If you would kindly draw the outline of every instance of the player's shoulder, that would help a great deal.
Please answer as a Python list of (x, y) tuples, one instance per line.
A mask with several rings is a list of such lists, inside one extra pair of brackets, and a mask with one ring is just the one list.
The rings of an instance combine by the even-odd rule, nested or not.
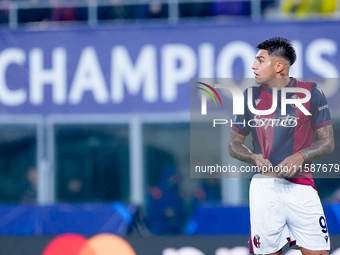
[(296, 87), (300, 88), (304, 88), (309, 90), (312, 95), (312, 100), (319, 100), (325, 97), (325, 95), (322, 89), (321, 88), (316, 82), (312, 81), (305, 82), (296, 80)]
[(308, 89), (308, 90), (312, 91), (311, 90), (317, 87), (317, 84), (313, 81), (306, 81), (308, 82), (303, 81), (295, 80), (295, 87)]

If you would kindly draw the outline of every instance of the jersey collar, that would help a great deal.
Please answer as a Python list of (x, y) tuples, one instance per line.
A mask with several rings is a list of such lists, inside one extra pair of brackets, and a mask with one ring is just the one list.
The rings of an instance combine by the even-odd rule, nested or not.
[[(290, 76), (290, 81), (288, 83), (285, 87), (295, 87), (297, 82), (295, 78), (291, 77)], [(271, 94), (272, 94), (272, 90), (269, 86), (263, 85), (262, 85), (267, 91), (268, 92)], [(281, 93), (281, 91), (278, 91), (278, 93)]]

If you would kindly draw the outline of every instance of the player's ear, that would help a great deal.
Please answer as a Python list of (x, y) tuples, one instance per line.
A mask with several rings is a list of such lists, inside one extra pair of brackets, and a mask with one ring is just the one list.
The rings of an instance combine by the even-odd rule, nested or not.
[(279, 61), (276, 63), (276, 71), (277, 73), (281, 73), (284, 69), (285, 68), (285, 64), (283, 62)]

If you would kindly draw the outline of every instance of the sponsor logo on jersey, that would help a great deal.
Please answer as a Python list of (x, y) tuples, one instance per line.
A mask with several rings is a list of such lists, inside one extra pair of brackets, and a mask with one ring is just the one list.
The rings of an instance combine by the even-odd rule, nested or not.
[(255, 119), (249, 120), (253, 122), (248, 126), (255, 127), (264, 127), (266, 130), (269, 126), (272, 127), (276, 127), (280, 126), (285, 127), (293, 127), (297, 126), (297, 120), (300, 118), (288, 115), (284, 117), (279, 117), (278, 119), (266, 118), (261, 118), (261, 116), (259, 115), (255, 115), (254, 118)]
[(319, 107), (318, 108), (319, 111), (321, 111), (330, 107), (328, 105), (327, 103), (326, 105)]

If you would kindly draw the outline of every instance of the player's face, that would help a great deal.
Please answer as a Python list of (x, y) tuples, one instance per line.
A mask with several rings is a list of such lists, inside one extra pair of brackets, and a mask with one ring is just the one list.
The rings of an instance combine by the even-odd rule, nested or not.
[(264, 50), (260, 49), (255, 58), (256, 59), (253, 65), (252, 64), (252, 68), (254, 71), (256, 83), (261, 84), (268, 84), (272, 79), (276, 77), (275, 61), (273, 57), (269, 56), (267, 50)]

